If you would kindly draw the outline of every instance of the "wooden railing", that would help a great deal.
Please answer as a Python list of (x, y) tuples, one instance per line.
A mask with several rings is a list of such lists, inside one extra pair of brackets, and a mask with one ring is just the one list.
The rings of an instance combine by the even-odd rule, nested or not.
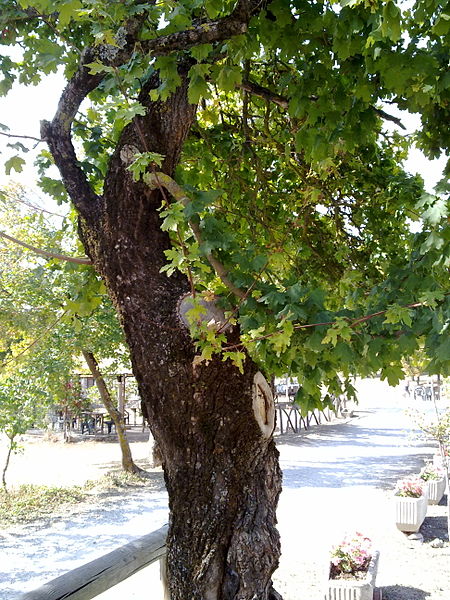
[(20, 600), (89, 600), (97, 596), (128, 578), (144, 568), (157, 561), (161, 562), (161, 577), (164, 589), (163, 598), (168, 598), (165, 588), (165, 569), (166, 541), (168, 525), (166, 525), (161, 528), (133, 541), (113, 551), (56, 578), (46, 583), (40, 587), (21, 596)]

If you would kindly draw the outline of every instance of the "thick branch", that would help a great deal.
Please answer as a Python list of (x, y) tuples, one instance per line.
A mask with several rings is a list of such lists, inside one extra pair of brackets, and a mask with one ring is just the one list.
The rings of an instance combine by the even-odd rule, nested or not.
[[(144, 178), (147, 184), (154, 189), (164, 187), (176, 200), (181, 202), (185, 206), (189, 205), (190, 200), (186, 195), (184, 189), (180, 186), (169, 176), (161, 172), (146, 174)], [(227, 271), (222, 263), (210, 252), (204, 254), (218, 276), (227, 288), (236, 296), (240, 298), (246, 298), (245, 292), (233, 284), (228, 277)], [(203, 243), (201, 231), (199, 225), (190, 219), (189, 224), (196, 239), (200, 246)]]
[[(237, 87), (252, 94), (253, 95), (276, 104), (287, 111), (289, 104), (289, 99), (274, 92), (260, 85), (247, 80), (238, 85)], [(391, 121), (404, 130), (406, 130), (406, 128), (403, 124), (400, 119), (382, 110), (372, 106), (373, 111), (383, 119)], [(317, 97), (309, 97), (310, 101), (313, 102), (317, 100)]]
[(44, 256), (48, 258), (52, 258), (74, 263), (79, 264), (91, 265), (92, 263), (90, 259), (82, 257), (73, 257), (41, 249), (36, 247), (32, 245), (19, 240), (5, 233), (0, 231), (0, 237), (4, 238), (27, 249), (32, 251), (39, 255)]
[(380, 109), (376, 108), (372, 109), (381, 117), (385, 119), (393, 122), (402, 129), (405, 130), (407, 129), (403, 124), (400, 119)]
[(288, 109), (289, 101), (287, 98), (273, 92), (268, 89), (257, 84), (247, 80), (238, 85), (239, 88), (265, 100), (272, 102), (278, 105), (282, 108), (286, 110)]

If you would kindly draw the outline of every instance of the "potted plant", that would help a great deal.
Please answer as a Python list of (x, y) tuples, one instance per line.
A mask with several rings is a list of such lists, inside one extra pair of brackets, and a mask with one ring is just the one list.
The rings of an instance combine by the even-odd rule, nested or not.
[(324, 600), (372, 600), (375, 592), (375, 582), (378, 565), (379, 552), (373, 549), (371, 540), (357, 531), (355, 534), (345, 536), (341, 543), (332, 548), (325, 589)]
[(403, 479), (397, 482), (395, 493), (395, 504), (396, 524), (398, 529), (404, 532), (417, 532), (422, 524), (426, 515), (427, 507), (427, 493), (426, 486), (424, 481), (415, 476)]
[(427, 487), (428, 504), (438, 504), (443, 496), (446, 485), (445, 475), (442, 469), (432, 464), (427, 464), (421, 471), (419, 477), (426, 483)]

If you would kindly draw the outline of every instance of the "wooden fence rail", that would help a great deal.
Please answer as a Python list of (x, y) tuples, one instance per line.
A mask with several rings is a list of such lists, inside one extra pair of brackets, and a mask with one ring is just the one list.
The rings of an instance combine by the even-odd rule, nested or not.
[(21, 596), (20, 600), (89, 600), (123, 581), (145, 567), (159, 560), (165, 562), (161, 571), (165, 573), (165, 565), (166, 541), (168, 526), (166, 525), (161, 528), (131, 542), (115, 550), (50, 581), (40, 587)]

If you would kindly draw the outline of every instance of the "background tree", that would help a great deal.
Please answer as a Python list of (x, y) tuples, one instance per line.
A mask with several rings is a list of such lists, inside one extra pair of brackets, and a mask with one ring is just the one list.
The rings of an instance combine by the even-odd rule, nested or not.
[(7, 439), (7, 445), (5, 459), (2, 469), (2, 485), (6, 490), (6, 475), (10, 462), (11, 454), (20, 451), (20, 445), (17, 437), (24, 434), (32, 427), (37, 427), (43, 423), (46, 411), (45, 392), (37, 386), (33, 380), (27, 379), (27, 374), (19, 371), (15, 377), (0, 380), (0, 431)]
[[(305, 407), (324, 406), (332, 394), (353, 393), (349, 375), (378, 372), (392, 384), (402, 377), (401, 359), (423, 343), (433, 372), (448, 371), (448, 267), (450, 240), (445, 199), (422, 193), (422, 182), (400, 168), (410, 141), (386, 130), (383, 119), (402, 127), (381, 102), (421, 114), (422, 124), (414, 139), (430, 157), (448, 148), (448, 16), (440, 2), (418, 2), (406, 10), (397, 2), (354, 2), (339, 6), (327, 2), (239, 0), (182, 0), (176, 3), (24, 0), (2, 3), (3, 44), (21, 44), (24, 59), (3, 58), (4, 92), (16, 79), (31, 85), (59, 66), (68, 80), (52, 122), (42, 123), (41, 134), (48, 146), (40, 158), (42, 188), (60, 198), (68, 195), (78, 211), (81, 240), (119, 313), (129, 347), (134, 371), (156, 441), (160, 446), (169, 498), (168, 579), (172, 599), (277, 599), (270, 580), (280, 555), (275, 512), (282, 481), (273, 438), (273, 399), (260, 370), (270, 376), (289, 371), (301, 384), (297, 399)], [(413, 237), (408, 223), (422, 215), (422, 231)], [(62, 183), (43, 173), (54, 162), (61, 173)], [(20, 155), (9, 158), (7, 169), (21, 169)]]
[[(109, 362), (107, 372), (115, 373), (129, 363), (120, 328), (111, 305), (91, 267), (83, 264), (82, 260), (60, 252), (77, 249), (70, 215), (61, 220), (27, 201), (25, 191), (18, 187), (3, 190), (0, 200), (0, 225), (10, 233), (3, 232), (1, 248), (4, 267), (0, 276), (0, 307), (2, 311), (2, 326), (0, 340), (3, 344), (2, 371), (7, 374), (15, 372), (17, 362), (27, 364), (28, 376), (33, 378), (35, 386), (40, 386), (47, 393), (47, 407), (58, 405), (62, 407), (66, 416), (80, 414), (83, 408), (80, 387), (73, 378), (84, 361), (100, 390), (100, 398), (115, 424), (121, 451), (123, 469), (128, 472), (143, 473), (133, 461), (123, 418), (116, 406), (94, 352)], [(68, 436), (67, 419), (64, 419), (64, 437)], [(59, 252), (48, 250), (58, 244)]]

